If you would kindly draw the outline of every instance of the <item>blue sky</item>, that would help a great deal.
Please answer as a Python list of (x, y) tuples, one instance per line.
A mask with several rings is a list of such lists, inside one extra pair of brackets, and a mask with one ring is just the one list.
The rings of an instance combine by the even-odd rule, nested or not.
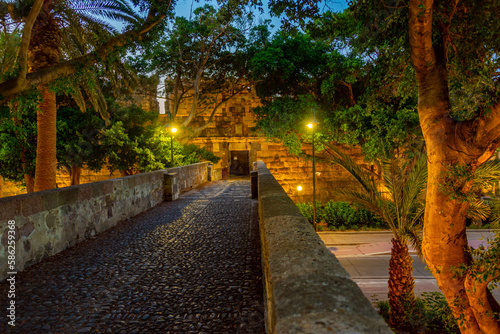
[[(192, 0), (178, 0), (176, 7), (176, 15), (181, 16), (188, 18), (192, 10), (207, 3), (215, 5), (215, 1), (198, 1)], [(322, 9), (325, 11), (329, 10), (336, 11), (342, 11), (347, 8), (348, 4), (348, 0), (325, 0)], [(272, 24), (275, 25), (275, 28), (279, 28), (280, 24), (280, 19), (276, 17), (270, 17), (268, 7), (267, 9), (268, 2), (267, 0), (263, 0), (264, 10), (263, 14), (256, 12), (255, 23), (258, 24), (260, 19), (264, 20), (268, 19), (272, 19)]]

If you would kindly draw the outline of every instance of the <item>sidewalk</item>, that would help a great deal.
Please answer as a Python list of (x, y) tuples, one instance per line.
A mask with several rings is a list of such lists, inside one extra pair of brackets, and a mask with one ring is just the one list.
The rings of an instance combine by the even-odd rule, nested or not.
[[(391, 240), (393, 235), (391, 231), (347, 232), (329, 232), (318, 233), (328, 249), (335, 255), (354, 281), (360, 288), (368, 299), (374, 303), (381, 300), (387, 300), (388, 288), (388, 270), (391, 248)], [(426, 267), (425, 263), (419, 260), (414, 249), (411, 248), (413, 263), (413, 276), (415, 280), (415, 293), (418, 297), (424, 292), (440, 291), (436, 280)], [(480, 245), (487, 246), (487, 238), (492, 238), (495, 233), (491, 230), (468, 230), (467, 233), (470, 245), (476, 248)], [(496, 289), (492, 291), (496, 299), (500, 301), (500, 289)]]
[[(394, 234), (390, 231), (371, 231), (349, 232), (317, 232), (327, 247), (337, 258), (357, 256), (378, 255), (390, 255), (392, 245), (391, 240)], [(469, 245), (475, 248), (481, 246), (488, 247), (487, 237), (492, 238), (494, 234), (493, 230), (468, 230), (467, 233), (469, 241)], [(416, 252), (410, 245), (410, 253), (415, 254)]]

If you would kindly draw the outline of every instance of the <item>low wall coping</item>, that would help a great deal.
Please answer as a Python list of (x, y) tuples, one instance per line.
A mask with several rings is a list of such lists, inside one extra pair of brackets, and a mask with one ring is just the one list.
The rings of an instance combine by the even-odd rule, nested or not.
[(334, 255), (329, 251), (309, 223), (270, 172), (262, 161), (258, 161), (258, 191), (263, 272), (265, 277), (266, 319), (266, 326), (268, 333), (392, 333), (386, 323), (371, 305), (360, 289), (353, 281)]

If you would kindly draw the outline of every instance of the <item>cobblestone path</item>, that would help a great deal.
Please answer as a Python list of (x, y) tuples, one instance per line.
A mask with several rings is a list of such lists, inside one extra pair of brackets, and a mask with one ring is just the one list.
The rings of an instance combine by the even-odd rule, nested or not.
[(165, 202), (95, 237), (33, 266), (16, 276), (16, 328), (12, 328), (7, 324), (6, 309), (7, 283), (0, 284), (2, 318), (0, 325), (0, 333), (231, 333), (264, 333), (262, 281), (257, 201), (250, 199), (250, 181), (246, 180), (217, 181), (203, 188), (186, 193), (174, 202)]

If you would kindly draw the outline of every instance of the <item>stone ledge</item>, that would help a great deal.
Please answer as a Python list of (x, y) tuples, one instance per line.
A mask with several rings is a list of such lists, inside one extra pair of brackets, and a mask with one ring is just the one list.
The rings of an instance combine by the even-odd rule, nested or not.
[(389, 328), (335, 257), (325, 246), (311, 226), (266, 167), (260, 160), (257, 165), (258, 171), (258, 190), (263, 271), (265, 278), (266, 310), (266, 325), (268, 333), (392, 333)]

